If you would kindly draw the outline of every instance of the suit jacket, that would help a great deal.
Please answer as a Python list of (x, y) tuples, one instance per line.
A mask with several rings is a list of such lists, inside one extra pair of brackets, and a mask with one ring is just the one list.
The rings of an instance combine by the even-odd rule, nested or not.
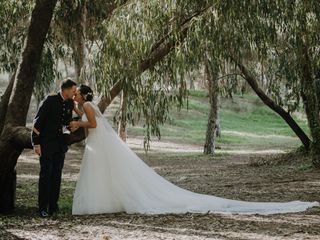
[[(61, 151), (66, 152), (68, 148), (63, 132), (63, 126), (67, 126), (72, 119), (72, 112), (74, 105), (71, 99), (64, 100), (59, 91), (58, 93), (51, 95), (47, 96), (42, 102), (35, 117), (34, 122), (34, 126), (40, 133), (39, 137), (39, 141), (41, 148), (42, 155), (46, 155)], [(32, 138), (32, 143), (34, 143), (33, 140)]]

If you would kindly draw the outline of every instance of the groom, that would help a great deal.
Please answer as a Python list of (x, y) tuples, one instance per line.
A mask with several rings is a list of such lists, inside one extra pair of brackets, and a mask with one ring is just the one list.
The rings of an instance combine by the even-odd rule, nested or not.
[(64, 139), (63, 130), (68, 125), (72, 118), (72, 112), (74, 107), (73, 98), (76, 92), (76, 83), (70, 79), (67, 79), (62, 81), (59, 92), (48, 96), (43, 100), (33, 122), (34, 123), (31, 135), (32, 144), (34, 148), (34, 152), (40, 157), (40, 169), (38, 197), (38, 201), (39, 213), (41, 217), (47, 217), (57, 212), (58, 212), (58, 201), (60, 192), (61, 178), (65, 155), (68, 149), (68, 147)]

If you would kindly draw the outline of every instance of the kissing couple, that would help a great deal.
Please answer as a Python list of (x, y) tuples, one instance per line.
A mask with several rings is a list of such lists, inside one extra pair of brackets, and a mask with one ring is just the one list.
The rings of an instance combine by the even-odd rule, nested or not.
[[(257, 202), (241, 201), (192, 192), (179, 187), (170, 182), (158, 174), (133, 152), (129, 147), (118, 135), (100, 111), (97, 105), (93, 103), (94, 94), (91, 88), (85, 85), (77, 86), (76, 82), (68, 79), (62, 81), (59, 92), (48, 96), (42, 101), (34, 119), (31, 138), (35, 153), (40, 157), (40, 169), (38, 191), (38, 209), (41, 217), (47, 217), (58, 213), (59, 209), (58, 203), (60, 191), (62, 172), (65, 157), (68, 147), (65, 137), (65, 132), (69, 130), (73, 132), (80, 128), (85, 128), (87, 133), (84, 152), (73, 198), (72, 209), (72, 215), (112, 213), (119, 212), (149, 214), (188, 213), (189, 212), (197, 213), (254, 214), (260, 214), (264, 215), (277, 213), (300, 212), (314, 206), (319, 206), (319, 202), (292, 201), (288, 202)], [(78, 115), (79, 121), (72, 120), (73, 113)]]

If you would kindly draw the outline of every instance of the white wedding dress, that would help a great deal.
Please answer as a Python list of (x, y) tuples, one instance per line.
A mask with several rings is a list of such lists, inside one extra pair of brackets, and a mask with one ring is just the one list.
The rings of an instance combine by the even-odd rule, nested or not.
[[(87, 214), (95, 214), (121, 212), (132, 213), (152, 214), (181, 213), (191, 212), (196, 213), (205, 213), (209, 212), (216, 213), (259, 214), (268, 214), (294, 212), (299, 212), (314, 206), (319, 206), (319, 202), (309, 202), (295, 201), (282, 203), (278, 202), (251, 202), (234, 200), (202, 194), (195, 193), (181, 188), (171, 183), (159, 175), (142, 160), (121, 140), (108, 122), (102, 115), (97, 106), (91, 103), (96, 112), (97, 127), (94, 129), (89, 129), (84, 153), (79, 176), (76, 185), (73, 201), (72, 214), (76, 215)], [(83, 121), (88, 120), (84, 114)]]

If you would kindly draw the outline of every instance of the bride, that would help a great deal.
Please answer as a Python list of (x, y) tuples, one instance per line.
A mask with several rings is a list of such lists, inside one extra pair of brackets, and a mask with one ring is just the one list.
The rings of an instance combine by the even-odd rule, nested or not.
[(83, 107), (84, 112), (74, 108), (78, 115), (82, 116), (82, 121), (74, 121), (70, 123), (71, 130), (74, 131), (79, 127), (88, 128), (88, 134), (80, 171), (73, 199), (72, 214), (76, 215), (87, 214), (95, 214), (121, 212), (132, 213), (152, 214), (181, 213), (191, 212), (196, 213), (205, 213), (209, 212), (220, 213), (259, 214), (270, 214), (303, 211), (310, 207), (319, 206), (319, 202), (304, 202), (300, 201), (282, 202), (250, 202), (227, 199), (215, 196), (195, 193), (178, 187), (159, 175), (151, 168), (144, 163), (118, 136), (96, 105), (92, 103), (93, 93), (90, 87), (81, 84), (75, 95), (74, 100)]

